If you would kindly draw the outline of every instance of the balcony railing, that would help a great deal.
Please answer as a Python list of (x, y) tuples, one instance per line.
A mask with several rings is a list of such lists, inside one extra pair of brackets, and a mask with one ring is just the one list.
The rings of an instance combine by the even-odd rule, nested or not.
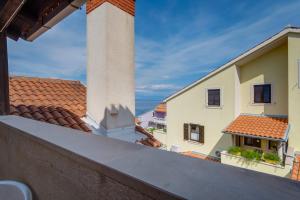
[(81, 133), (82, 132), (45, 123), (14, 116), (1, 116), (0, 121), (0, 179), (16, 180), (24, 183), (32, 189), (34, 199), (78, 200), (83, 199), (87, 200), (106, 199), (239, 199), (258, 199), (262, 198), (267, 199), (300, 199), (300, 183), (287, 179), (224, 165), (208, 161), (186, 157), (175, 153), (147, 147), (101, 136)]
[(165, 119), (156, 117), (153, 117), (151, 121), (155, 123), (160, 124), (166, 125), (166, 123)]

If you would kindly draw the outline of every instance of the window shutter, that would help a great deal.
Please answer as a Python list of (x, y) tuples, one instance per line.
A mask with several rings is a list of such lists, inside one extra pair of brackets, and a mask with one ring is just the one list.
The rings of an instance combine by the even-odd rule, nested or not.
[(189, 138), (189, 124), (185, 123), (184, 124), (184, 140), (188, 140)]
[(236, 146), (238, 146), (239, 148), (240, 144), (240, 136), (236, 135), (235, 138), (236, 142), (235, 140), (236, 144)]
[(204, 126), (199, 126), (200, 134), (199, 141), (200, 143), (204, 143), (204, 134), (205, 136), (204, 131)]

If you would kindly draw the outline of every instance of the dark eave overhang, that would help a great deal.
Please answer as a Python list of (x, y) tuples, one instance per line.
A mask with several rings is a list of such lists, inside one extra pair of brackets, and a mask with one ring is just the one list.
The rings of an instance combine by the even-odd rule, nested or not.
[(50, 29), (69, 15), (81, 7), (87, 0), (6, 0), (5, 3), (0, 4), (0, 30), (2, 29), (6, 31), (8, 37), (14, 40), (21, 38), (28, 41), (33, 41), (45, 32)]
[(0, 11), (0, 32), (3, 32), (7, 28), (17, 15), (22, 8), (26, 1), (27, 0), (10, 0), (3, 3), (2, 8)]

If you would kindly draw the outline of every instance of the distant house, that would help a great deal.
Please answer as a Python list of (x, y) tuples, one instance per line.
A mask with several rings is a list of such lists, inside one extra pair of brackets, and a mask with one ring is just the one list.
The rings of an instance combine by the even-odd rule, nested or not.
[(295, 155), (300, 154), (300, 28), (287, 28), (251, 49), (199, 80), (174, 94), (165, 100), (168, 110), (167, 125), (168, 129), (165, 143), (168, 149), (176, 148), (183, 152), (191, 151), (221, 159), (222, 163), (250, 169), (276, 175), (289, 177)]
[(153, 112), (155, 111), (151, 110), (149, 111), (148, 111), (145, 113), (144, 113), (137, 117), (137, 121), (138, 120), (140, 125), (144, 128), (148, 128), (149, 127), (149, 123), (153, 118)]
[(157, 105), (154, 110), (149, 111), (139, 116), (138, 118), (142, 127), (147, 128), (152, 128), (157, 130), (161, 130), (165, 132), (166, 132), (166, 117), (167, 113), (166, 108), (166, 104), (164, 103), (160, 103), (162, 104)]
[(152, 120), (149, 121), (149, 127), (152, 127), (156, 129), (157, 130), (161, 130), (165, 132), (166, 132), (166, 119), (165, 119), (167, 114), (166, 105), (165, 103), (162, 103), (155, 107), (153, 114)]
[(166, 141), (166, 130), (167, 132), (166, 119), (167, 113), (166, 104), (164, 103), (160, 103), (160, 104), (156, 106), (154, 110), (149, 111), (143, 114), (138, 117), (141, 126), (151, 132), (154, 137), (162, 143), (164, 144)]

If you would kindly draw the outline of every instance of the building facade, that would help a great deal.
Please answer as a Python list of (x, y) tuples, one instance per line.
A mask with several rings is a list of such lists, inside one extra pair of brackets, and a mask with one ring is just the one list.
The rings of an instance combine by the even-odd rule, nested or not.
[(246, 148), (260, 152), (265, 157), (273, 152), (284, 162), (289, 158), (289, 162), (300, 150), (300, 106), (297, 105), (300, 100), (300, 60), (300, 28), (287, 28), (209, 74), (198, 81), (190, 85), (166, 99), (168, 112), (167, 121), (168, 130), (166, 137), (166, 145), (168, 150), (175, 146), (179, 148), (181, 152), (192, 151), (220, 158), (222, 152), (233, 146), (244, 149)]

